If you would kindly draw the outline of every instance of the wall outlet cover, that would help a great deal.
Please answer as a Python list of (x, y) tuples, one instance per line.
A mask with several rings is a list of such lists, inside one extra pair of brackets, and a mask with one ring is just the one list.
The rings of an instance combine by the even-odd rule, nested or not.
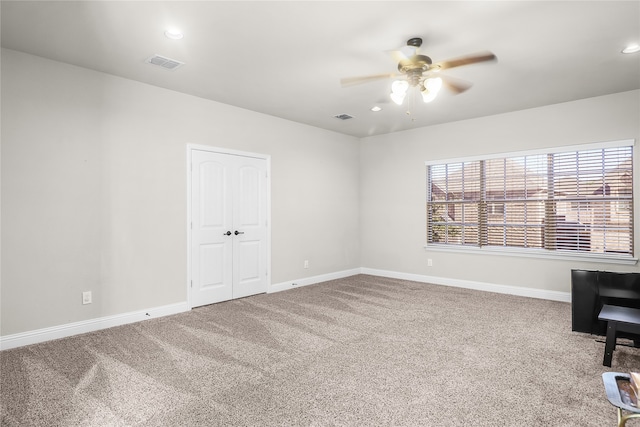
[(82, 293), (82, 303), (83, 305), (92, 303), (92, 295), (91, 291), (86, 291)]

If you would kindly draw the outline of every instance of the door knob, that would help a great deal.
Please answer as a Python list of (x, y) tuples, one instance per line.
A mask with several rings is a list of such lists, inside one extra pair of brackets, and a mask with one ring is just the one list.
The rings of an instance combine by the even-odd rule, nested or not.
[(231, 231), (227, 231), (227, 232), (222, 235), (230, 236), (232, 234)]
[(236, 236), (240, 234), (244, 234), (244, 232), (239, 232), (237, 229), (234, 233)]

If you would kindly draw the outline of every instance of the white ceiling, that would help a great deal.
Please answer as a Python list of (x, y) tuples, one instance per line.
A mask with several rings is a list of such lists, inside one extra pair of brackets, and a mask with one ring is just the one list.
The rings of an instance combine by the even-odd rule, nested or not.
[[(45, 57), (341, 133), (362, 137), (603, 95), (640, 88), (640, 53), (624, 55), (619, 51), (629, 43), (640, 43), (640, 1), (371, 1), (170, 1), (1, 1), (1, 46)], [(410, 37), (423, 37), (422, 53), (438, 61), (487, 50), (497, 54), (498, 62), (476, 64), (447, 70), (446, 74), (473, 82), (473, 88), (457, 96), (443, 91), (432, 104), (415, 103), (410, 118), (403, 108), (388, 101), (391, 81), (387, 79), (346, 88), (341, 87), (340, 78), (396, 71), (396, 64), (388, 51), (401, 48)], [(187, 63), (172, 72), (145, 63), (146, 58), (155, 53)], [(170, 40), (163, 35), (167, 27), (179, 27), (185, 35), (182, 40)], [(345, 112), (355, 118), (344, 121), (332, 117)], [(376, 104), (384, 109), (378, 113), (369, 110)]]

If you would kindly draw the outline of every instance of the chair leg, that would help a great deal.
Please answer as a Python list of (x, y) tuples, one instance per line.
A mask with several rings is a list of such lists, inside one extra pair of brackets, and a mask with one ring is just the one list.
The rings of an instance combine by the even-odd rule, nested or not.
[(613, 352), (616, 346), (616, 322), (608, 321), (607, 324), (607, 331), (603, 364), (604, 366), (611, 367), (612, 357)]
[(627, 420), (631, 419), (640, 418), (640, 414), (638, 413), (623, 415), (622, 410), (621, 408), (618, 408), (618, 427), (625, 427), (626, 425)]
[(625, 427), (626, 421), (627, 420), (623, 418), (622, 410), (621, 408), (617, 408), (617, 427)]

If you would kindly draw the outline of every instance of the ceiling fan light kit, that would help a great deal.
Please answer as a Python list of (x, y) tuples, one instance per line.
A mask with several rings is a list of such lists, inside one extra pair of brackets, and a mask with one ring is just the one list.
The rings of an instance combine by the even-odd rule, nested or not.
[(429, 78), (425, 79), (423, 83), (423, 87), (421, 91), (423, 98), (423, 102), (428, 103), (434, 100), (442, 86), (442, 80), (439, 76), (435, 78)]
[(410, 84), (404, 80), (395, 80), (392, 84), (392, 91), (390, 97), (396, 104), (401, 105), (403, 102)]
[(410, 87), (417, 86), (422, 94), (423, 101), (426, 103), (433, 101), (436, 97), (442, 85), (442, 79), (438, 77), (429, 77), (415, 85), (411, 85), (407, 80), (395, 80), (392, 84), (392, 91), (390, 95), (391, 99), (398, 105), (402, 105)]

